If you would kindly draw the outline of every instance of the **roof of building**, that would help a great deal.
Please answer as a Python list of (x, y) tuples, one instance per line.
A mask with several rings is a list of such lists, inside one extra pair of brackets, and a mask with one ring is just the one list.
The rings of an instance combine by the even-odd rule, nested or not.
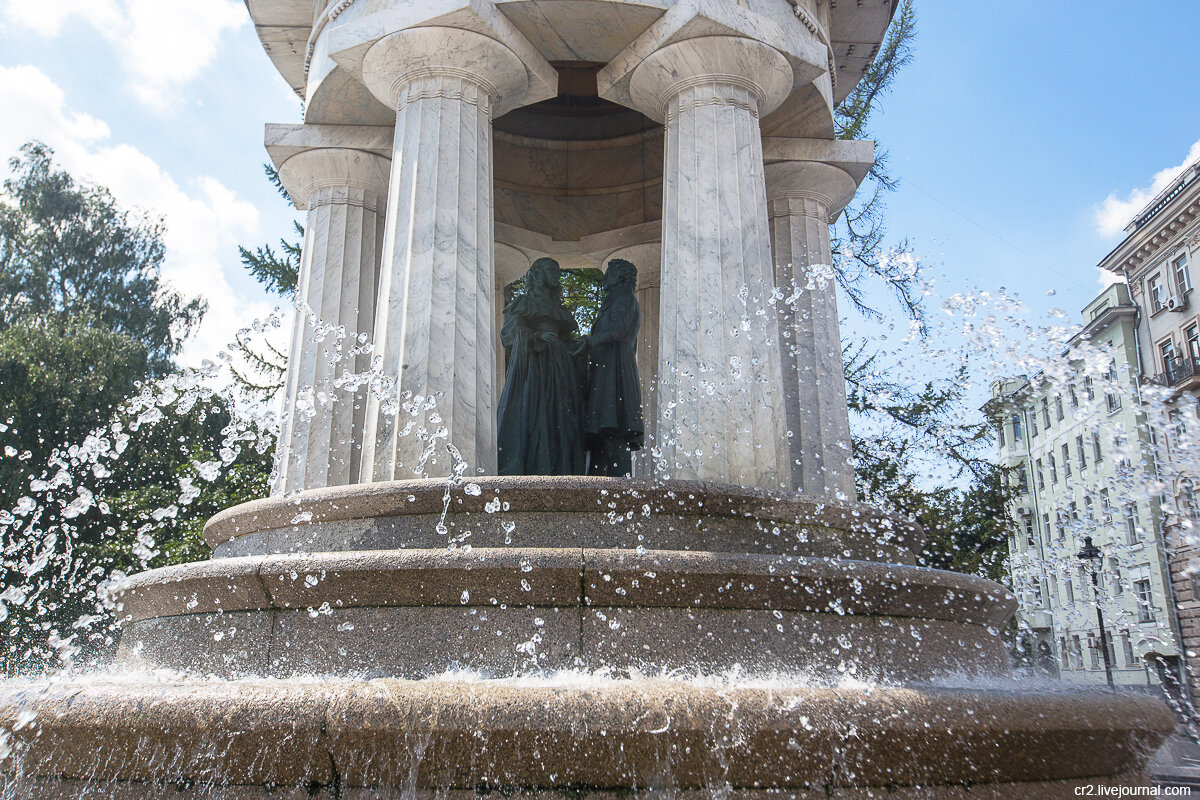
[[(310, 41), (316, 20), (334, 10), (339, 13), (352, 4), (355, 0), (245, 0), (260, 41), (277, 69), (297, 94), (303, 96), (314, 41)], [(839, 101), (849, 94), (873, 62), (900, 0), (856, 0), (849, 2), (830, 1), (830, 36), (836, 71), (835, 101)], [(500, 6), (521, 5), (534, 0), (509, 0)], [(649, 5), (668, 7), (670, 3), (650, 2)]]
[(1103, 269), (1117, 273), (1136, 273), (1139, 268), (1148, 266), (1158, 252), (1175, 238), (1180, 229), (1191, 224), (1200, 216), (1200, 158), (1184, 169), (1181, 174), (1157, 195), (1125, 227), (1126, 237), (1098, 265)]

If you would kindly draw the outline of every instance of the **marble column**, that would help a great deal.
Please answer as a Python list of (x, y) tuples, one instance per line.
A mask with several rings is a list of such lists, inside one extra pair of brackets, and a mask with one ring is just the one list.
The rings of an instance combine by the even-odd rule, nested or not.
[(855, 499), (847, 403), (829, 228), (831, 221), (852, 198), (857, 188), (855, 180), (841, 168), (818, 162), (777, 162), (766, 166), (766, 182), (777, 285), (786, 297), (780, 308), (784, 387), (794, 485), (805, 494)]
[(372, 336), (389, 169), (388, 160), (372, 153), (347, 148), (315, 148), (293, 155), (279, 166), (280, 178), (298, 209), (308, 210), (297, 289), (297, 301), (287, 369), (278, 473), (273, 487), (273, 493), (358, 483), (359, 465), (366, 415), (366, 388), (345, 376), (368, 374), (370, 357), (363, 346)]
[(373, 45), (363, 60), (363, 78), (374, 95), (396, 109), (395, 137), (376, 324), (376, 351), (381, 369), (372, 386), (363, 456), (363, 480), (373, 481), (495, 472), (496, 455), (496, 336), (493, 215), (492, 114), (497, 99), (521, 93), (527, 82), (525, 66), (507, 47), (479, 33), (431, 26), (390, 34)]
[(602, 260), (605, 268), (612, 259), (624, 259), (634, 264), (638, 270), (638, 279), (635, 294), (640, 309), (641, 319), (636, 351), (645, 429), (644, 449), (634, 454), (632, 476), (642, 478), (654, 477), (653, 449), (657, 438), (657, 420), (655, 412), (658, 367), (661, 243), (653, 242), (628, 246), (608, 253)]
[(629, 89), (635, 108), (666, 123), (657, 391), (657, 442), (661, 474), (670, 478), (708, 480), (771, 489), (792, 489), (782, 395), (778, 328), (772, 297), (774, 286), (759, 117), (775, 108), (789, 93), (793, 76), (787, 61), (776, 49), (748, 39), (722, 36), (688, 40), (662, 48), (643, 60), (633, 73)]

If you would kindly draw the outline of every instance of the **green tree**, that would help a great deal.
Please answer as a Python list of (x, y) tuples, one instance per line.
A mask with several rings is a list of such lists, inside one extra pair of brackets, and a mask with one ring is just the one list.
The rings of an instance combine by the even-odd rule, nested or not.
[[(252, 250), (239, 245), (240, 258), (243, 266), (267, 291), (289, 300), (294, 300), (297, 288), (305, 228), (295, 221), (296, 240), (280, 239), (278, 252), (270, 245), (263, 245)], [(249, 331), (239, 331), (230, 348), (244, 359), (244, 366), (232, 368), (235, 379), (242, 388), (264, 400), (270, 399), (284, 385), (287, 362), (287, 355)], [(264, 172), (283, 198), (291, 205), (291, 200), (283, 186), (277, 170), (270, 164), (264, 164)]]
[[(0, 660), (9, 672), (51, 665), (58, 643), (80, 637), (97, 647), (111, 646), (104, 610), (96, 607), (96, 588), (115, 570), (130, 571), (208, 556), (199, 533), (207, 517), (228, 505), (264, 494), (270, 469), (269, 434), (237, 419), (230, 399), (204, 387), (198, 375), (177, 373), (175, 358), (205, 309), (201, 300), (186, 301), (161, 283), (162, 222), (122, 210), (105, 188), (80, 183), (55, 167), (51, 150), (33, 142), (22, 148), (0, 195), (0, 487), (0, 535), (4, 540), (0, 620), (7, 620), (10, 636)], [(150, 407), (129, 398), (156, 396)]]
[[(879, 281), (889, 289), (906, 314), (916, 321), (923, 320), (922, 289), (918, 273), (911, 268), (910, 250), (906, 240), (891, 249), (886, 248), (886, 196), (897, 188), (899, 183), (889, 170), (887, 151), (876, 141), (876, 160), (869, 173), (868, 184), (837, 220), (833, 232), (832, 251), (845, 257), (835, 259), (835, 273), (840, 286), (857, 310), (870, 319), (881, 319), (880, 312), (866, 302), (865, 287), (870, 280)], [(903, 0), (874, 60), (855, 87), (834, 110), (835, 136), (846, 140), (870, 138), (870, 121), (894, 85), (899, 73), (912, 61), (917, 30), (912, 0)]]
[(9, 446), (29, 455), (20, 462), (0, 461), (0, 504), (7, 508), (15, 499), (27, 470), (47, 463), (53, 450), (79, 440), (112, 413), (142, 380), (158, 377), (173, 369), (173, 359), (201, 318), (205, 307), (201, 300), (187, 301), (161, 284), (160, 273), (164, 253), (161, 222), (121, 210), (105, 188), (80, 183), (54, 167), (52, 151), (40, 143), (29, 143), (10, 162), (13, 175), (4, 182), (0, 208), (0, 377), (0, 420), (7, 420)]
[[(967, 368), (914, 387), (880, 366), (878, 355), (862, 340), (844, 349), (844, 364), (849, 404), (857, 424), (853, 443), (858, 493), (863, 500), (914, 517), (926, 528), (927, 542), (918, 559), (923, 565), (1002, 579), (1007, 551), (1007, 491), (1002, 470), (985, 454), (993, 432), (976, 409), (966, 407)], [(925, 332), (922, 283), (906, 241), (887, 249), (886, 198), (900, 183), (888, 168), (887, 152), (877, 141), (876, 159), (858, 199), (845, 210), (834, 227), (835, 270), (839, 284), (857, 311), (869, 320), (881, 320), (882, 313), (868, 304), (865, 291), (872, 280), (888, 287), (903, 312)], [(902, 71), (913, 60), (917, 29), (913, 0), (902, 1), (875, 59), (856, 86), (835, 109), (835, 134), (842, 139), (870, 139), (870, 123)], [(918, 475), (910, 465), (933, 453), (949, 474), (940, 482), (930, 475)], [(965, 489), (953, 485), (957, 479), (966, 479)]]
[(0, 331), (25, 321), (53, 315), (89, 320), (95, 326), (127, 337), (145, 351), (150, 376), (161, 375), (172, 368), (172, 360), (203, 315), (205, 305), (199, 300), (187, 301), (161, 284), (160, 273), (163, 259), (162, 222), (121, 210), (106, 188), (76, 182), (70, 175), (54, 168), (52, 150), (41, 143), (28, 143), (10, 163), (13, 175), (3, 183), (5, 203), (0, 204)]

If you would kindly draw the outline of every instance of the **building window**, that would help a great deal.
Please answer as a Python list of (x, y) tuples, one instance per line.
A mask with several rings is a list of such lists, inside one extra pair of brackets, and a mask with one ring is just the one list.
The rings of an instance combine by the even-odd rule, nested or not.
[(1056, 417), (1058, 421), (1064, 420), (1065, 414), (1063, 400), (1061, 394), (1056, 396), (1055, 401), (1055, 405)]
[(1066, 637), (1060, 637), (1059, 641), (1060, 659), (1061, 670), (1068, 671), (1070, 668)]
[(1055, 457), (1053, 454), (1048, 454), (1048, 464), (1050, 475), (1051, 483), (1056, 485), (1058, 478)]
[(1172, 372), (1175, 355), (1173, 342), (1170, 338), (1159, 344), (1160, 356), (1164, 371), (1169, 377)]
[(1072, 635), (1073, 655), (1073, 664), (1075, 669), (1083, 669), (1083, 656), (1080, 636), (1076, 635)]
[(1038, 436), (1039, 431), (1037, 421), (1036, 409), (1030, 408), (1029, 410), (1030, 436), (1034, 437)]
[(1119, 633), (1119, 635), (1125, 667), (1132, 667), (1136, 666), (1130, 636), (1126, 630)]
[(1086, 469), (1087, 467), (1085, 452), (1084, 448), (1083, 435), (1076, 436), (1078, 466), (1081, 471)]
[(1101, 508), (1105, 523), (1112, 522), (1112, 509), (1110, 501), (1109, 491), (1107, 487), (1100, 489), (1099, 493), (1101, 501)]
[(1073, 605), (1075, 601), (1073, 580), (1068, 576), (1064, 581), (1064, 592), (1067, 605)]
[(1042, 398), (1041, 403), (1044, 425), (1048, 431), (1051, 425), (1049, 405), (1049, 398)]
[(1191, 290), (1190, 279), (1187, 267), (1188, 263), (1186, 254), (1183, 254), (1173, 261), (1173, 268), (1176, 286), (1178, 291), (1181, 296)]
[(1048, 544), (1049, 542), (1051, 529), (1050, 518), (1050, 513), (1043, 513), (1042, 518), (1042, 524), (1043, 534)]
[(1138, 606), (1138, 619), (1139, 623), (1146, 623), (1154, 621), (1151, 588), (1151, 584), (1149, 579), (1144, 579), (1133, 582), (1132, 586)]
[(1021, 415), (1015, 412), (1012, 416), (1012, 424), (1014, 432), (1014, 442), (1018, 442), (1023, 438), (1022, 430)]
[(1123, 594), (1123, 585), (1120, 570), (1117, 559), (1114, 557), (1109, 558), (1109, 565), (1108, 569), (1110, 580), (1112, 595), (1117, 596)]
[(1018, 473), (1018, 490), (1022, 493), (1028, 493), (1028, 476), (1026, 467), (1023, 463), (1019, 468)]
[(1193, 600), (1200, 600), (1200, 571), (1191, 575), (1191, 585), (1193, 593)]
[(1127, 537), (1127, 544), (1131, 545), (1140, 543), (1142, 539), (1140, 529), (1140, 525), (1138, 517), (1138, 511), (1136, 502), (1132, 502), (1125, 505), (1125, 522)]
[(1066, 519), (1065, 512), (1060, 511), (1056, 513), (1056, 531), (1059, 542), (1065, 541), (1066, 531), (1066, 526), (1065, 528)]
[(1174, 439), (1176, 447), (1181, 447), (1183, 439), (1187, 433), (1186, 426), (1182, 413), (1179, 409), (1173, 409), (1168, 412), (1168, 419), (1171, 425)]
[(1005, 426), (1002, 422), (998, 427), (998, 436), (999, 446), (1003, 448), (1006, 446), (1005, 431)]
[(1180, 500), (1180, 512), (1192, 519), (1196, 519), (1200, 510), (1200, 504), (1198, 502), (1193, 481), (1185, 478), (1181, 483)]
[(1195, 361), (1200, 361), (1200, 327), (1194, 323), (1185, 329), (1185, 336), (1188, 355)]
[(1037, 484), (1037, 488), (1039, 492), (1043, 492), (1045, 490), (1045, 486), (1042, 460), (1040, 458), (1035, 461), (1035, 472)]
[(1156, 313), (1164, 308), (1165, 302), (1165, 295), (1160, 275), (1154, 275), (1147, 279), (1147, 295), (1150, 301), (1152, 313)]
[(1094, 512), (1093, 496), (1090, 493), (1084, 496), (1084, 518), (1089, 528), (1094, 526), (1096, 518)]
[(1095, 395), (1092, 378), (1089, 376), (1085, 376), (1084, 381), (1084, 387), (1086, 396), (1089, 401), (1094, 401)]
[(1117, 436), (1113, 438), (1114, 450), (1120, 455), (1117, 465), (1119, 471), (1127, 472), (1132, 469), (1132, 462), (1127, 451), (1127, 439), (1123, 436)]
[(1064, 478), (1070, 478), (1072, 473), (1071, 469), (1069, 447), (1065, 442), (1062, 446), (1062, 455), (1063, 459), (1062, 463)]
[[(1120, 396), (1117, 390), (1113, 388), (1106, 388), (1105, 392), (1107, 407), (1109, 412), (1115, 411), (1121, 406)], [(1105, 375), (1106, 383), (1110, 386), (1115, 386), (1117, 381), (1117, 368), (1115, 360), (1110, 362), (1109, 368)]]
[(1092, 433), (1093, 458), (1094, 462), (1099, 463), (1102, 458), (1102, 454), (1100, 441), (1100, 437), (1098, 433)]
[(1078, 408), (1079, 404), (1078, 398), (1074, 384), (1073, 383), (1068, 385), (1068, 391), (1070, 402), (1072, 408)]
[(1075, 501), (1071, 501), (1068, 505), (1069, 515), (1070, 522), (1077, 523), (1080, 521), (1080, 517), (1077, 504)]

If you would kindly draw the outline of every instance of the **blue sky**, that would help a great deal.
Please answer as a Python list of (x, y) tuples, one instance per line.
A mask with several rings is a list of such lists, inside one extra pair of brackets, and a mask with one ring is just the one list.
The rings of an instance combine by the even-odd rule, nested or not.
[(1023, 0), (994, 3), (973, 0), (917, 0), (918, 38), (913, 62), (900, 77), (871, 132), (889, 152), (891, 169), (902, 181), (901, 189), (889, 198), (889, 228), (894, 238), (908, 237), (943, 295), (968, 289), (1006, 287), (1036, 312), (1059, 306), (1073, 317), (1102, 288), (1095, 265), (1121, 240), (1120, 227), (1141, 208), (1158, 172), (1200, 157), (1200, 90), (1196, 78), (1200, 4), (1192, 0), (1155, 0), (1141, 3)]
[[(1118, 219), (1136, 212), (1160, 171), (1200, 156), (1200, 115), (1195, 78), (1200, 5), (1192, 0), (1156, 0), (1145, 2), (923, 0), (917, 6), (919, 33), (914, 62), (902, 75), (871, 130), (890, 152), (892, 172), (904, 183), (889, 200), (889, 226), (894, 239), (909, 238), (943, 296), (973, 288), (1015, 290), (1036, 312), (1057, 305), (1074, 315), (1101, 287), (1095, 264), (1121, 237), (1101, 231), (1098, 218)], [(235, 247), (287, 236), (294, 214), (261, 175), (263, 123), (298, 121), (300, 104), (269, 63), (238, 0), (0, 0), (0, 153), (7, 157), (25, 140), (38, 137), (55, 146), (66, 168), (110, 186), (123, 202), (163, 214), (169, 227), (167, 277), (184, 292), (205, 294), (211, 306), (204, 328), (187, 353), (190, 361), (213, 356), (235, 331), (277, 304), (242, 273)], [(864, 323), (848, 314), (848, 334)]]

